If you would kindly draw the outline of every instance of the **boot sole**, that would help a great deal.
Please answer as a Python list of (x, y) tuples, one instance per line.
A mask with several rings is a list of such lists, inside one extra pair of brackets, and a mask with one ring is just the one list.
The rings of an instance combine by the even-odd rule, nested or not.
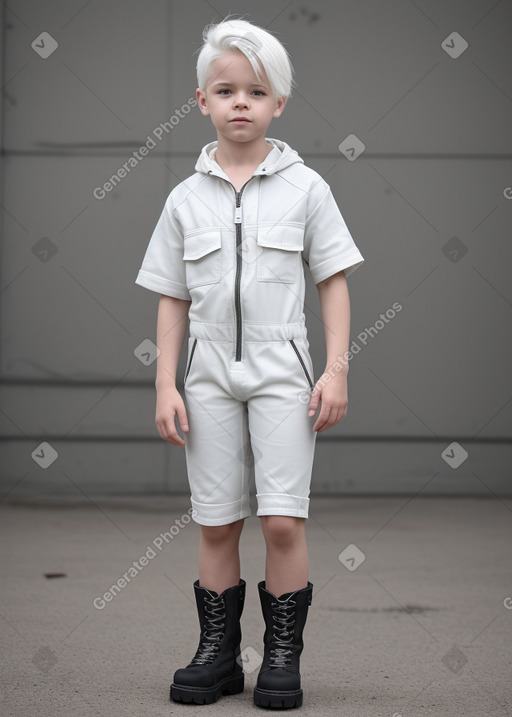
[(256, 687), (254, 689), (254, 701), (255, 705), (266, 708), (285, 709), (295, 708), (302, 706), (303, 698), (303, 693), (302, 689), (294, 691), (280, 691), (266, 690)]
[(213, 686), (207, 688), (188, 686), (172, 683), (170, 687), (170, 699), (177, 702), (199, 704), (211, 704), (217, 701), (221, 696), (235, 694), (243, 692), (244, 688), (244, 673), (239, 676), (226, 678), (220, 681)]

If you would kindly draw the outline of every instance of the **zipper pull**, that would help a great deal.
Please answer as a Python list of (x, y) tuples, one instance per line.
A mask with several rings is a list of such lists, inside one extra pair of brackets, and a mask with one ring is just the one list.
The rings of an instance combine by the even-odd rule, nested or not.
[(235, 224), (240, 223), (241, 225), (242, 221), (242, 209), (241, 205), (239, 206), (235, 206), (235, 211), (234, 222)]

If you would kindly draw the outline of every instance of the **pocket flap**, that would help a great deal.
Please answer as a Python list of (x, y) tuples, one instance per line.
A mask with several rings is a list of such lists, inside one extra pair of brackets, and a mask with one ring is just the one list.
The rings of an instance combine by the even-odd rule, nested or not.
[(221, 248), (221, 230), (212, 230), (195, 234), (184, 237), (184, 252), (183, 256), (184, 260), (195, 260), (200, 258), (213, 251)]
[(296, 251), (303, 250), (304, 234), (304, 227), (300, 225), (291, 225), (283, 223), (277, 225), (258, 227), (257, 242), (259, 246), (274, 248), (291, 251)]

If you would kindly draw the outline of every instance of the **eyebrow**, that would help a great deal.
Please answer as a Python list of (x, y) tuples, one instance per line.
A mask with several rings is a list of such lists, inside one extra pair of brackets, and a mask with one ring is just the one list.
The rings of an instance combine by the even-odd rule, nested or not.
[[(213, 82), (213, 86), (224, 85), (232, 85), (233, 83), (226, 81), (219, 81), (214, 83)], [(260, 83), (252, 83), (248, 86), (253, 87), (266, 87), (264, 84)]]

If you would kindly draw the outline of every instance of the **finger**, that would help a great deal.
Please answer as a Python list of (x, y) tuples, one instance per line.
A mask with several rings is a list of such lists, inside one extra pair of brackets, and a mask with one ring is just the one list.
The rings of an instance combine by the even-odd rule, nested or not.
[(308, 412), (308, 416), (313, 416), (316, 412), (318, 408), (318, 406), (320, 402), (320, 391), (314, 391), (310, 400), (309, 405)]
[(168, 427), (166, 440), (174, 445), (179, 446), (185, 446), (185, 441), (179, 434), (176, 428), (175, 424), (170, 422)]
[(187, 415), (186, 410), (184, 405), (179, 405), (176, 410), (177, 417), (179, 424), (183, 431), (188, 431), (189, 427)]
[(329, 417), (331, 411), (330, 407), (326, 404), (322, 402), (322, 407), (319, 415), (313, 427), (313, 430), (320, 431), (324, 430), (324, 426)]
[(331, 406), (329, 413), (324, 423), (319, 430), (324, 431), (330, 428), (336, 424), (339, 420), (339, 410), (337, 406)]
[(335, 415), (332, 409), (331, 410), (324, 423), (320, 428), (321, 433), (322, 432), (329, 429), (330, 428), (335, 424), (335, 419), (334, 421)]
[(343, 419), (346, 414), (346, 410), (342, 407), (338, 407), (334, 413), (332, 425), (334, 425), (338, 423)]
[(178, 433), (175, 425), (173, 420), (169, 419), (165, 419), (163, 420), (159, 420), (156, 424), (160, 435), (162, 439), (174, 445), (181, 446), (185, 445), (184, 441)]

